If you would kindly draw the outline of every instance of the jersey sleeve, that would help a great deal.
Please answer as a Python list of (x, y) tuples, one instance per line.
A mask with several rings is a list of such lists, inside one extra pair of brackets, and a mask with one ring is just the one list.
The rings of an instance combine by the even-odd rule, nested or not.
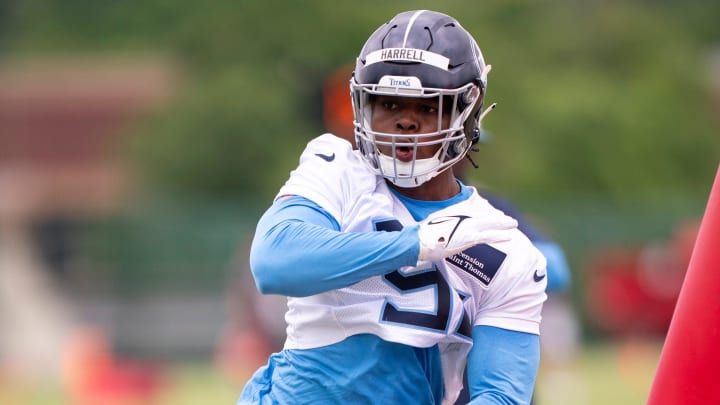
[(553, 293), (562, 292), (569, 288), (571, 281), (571, 275), (568, 262), (563, 249), (560, 245), (547, 239), (546, 241), (533, 241), (533, 244), (540, 250), (547, 261), (547, 293)]
[(277, 198), (286, 195), (296, 195), (301, 196), (316, 203), (331, 215), (339, 223), (343, 223), (342, 218), (348, 208), (361, 196), (373, 190), (376, 184), (376, 177), (353, 151), (352, 146), (348, 141), (331, 134), (324, 134), (310, 141), (301, 155), (298, 167), (290, 173), (290, 177), (277, 194)]
[(542, 306), (546, 298), (547, 273), (545, 258), (530, 242), (527, 238), (518, 231), (518, 236), (510, 241), (493, 244), (497, 249), (506, 252), (506, 257), (498, 271), (497, 279), (492, 282), (478, 303), (478, 312), (473, 324), (499, 327), (505, 329), (535, 334), (539, 334)]

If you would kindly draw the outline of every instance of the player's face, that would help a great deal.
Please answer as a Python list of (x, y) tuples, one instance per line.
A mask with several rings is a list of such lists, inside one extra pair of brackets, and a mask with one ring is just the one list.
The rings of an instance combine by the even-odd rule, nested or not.
[[(376, 96), (372, 102), (372, 127), (373, 131), (385, 133), (415, 135), (435, 132), (449, 127), (450, 119), (449, 107), (443, 109), (444, 114), (439, 117), (438, 113), (439, 103), (437, 98), (421, 98), (390, 96)], [(418, 146), (416, 159), (423, 159), (432, 157), (440, 147), (440, 142), (430, 145)], [(396, 149), (396, 158), (403, 161), (410, 161), (413, 157), (413, 149), (409, 147), (400, 147)], [(380, 152), (391, 156), (391, 146), (379, 146)], [(396, 137), (395, 142), (412, 143), (414, 138), (409, 137), (404, 139)], [(393, 142), (387, 137), (377, 136), (377, 140), (387, 142)], [(424, 138), (423, 141), (443, 138), (442, 134), (431, 138)]]

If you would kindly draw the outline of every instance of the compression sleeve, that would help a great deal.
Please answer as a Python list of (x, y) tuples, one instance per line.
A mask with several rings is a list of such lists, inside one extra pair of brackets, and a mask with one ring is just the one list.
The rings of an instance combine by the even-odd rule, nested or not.
[(397, 232), (340, 232), (340, 227), (332, 216), (312, 201), (297, 195), (278, 199), (263, 215), (259, 222), (252, 242), (250, 254), (250, 265), (258, 289), (261, 293), (294, 296), (307, 296), (349, 286), (367, 278), (391, 272), (403, 266), (416, 265), (419, 253), (418, 226), (408, 226)]
[(470, 404), (530, 404), (532, 397), (540, 356), (539, 335), (508, 330), (495, 327), (482, 325), (473, 327), (473, 337), (474, 343), (468, 358), (468, 387), (471, 399)]

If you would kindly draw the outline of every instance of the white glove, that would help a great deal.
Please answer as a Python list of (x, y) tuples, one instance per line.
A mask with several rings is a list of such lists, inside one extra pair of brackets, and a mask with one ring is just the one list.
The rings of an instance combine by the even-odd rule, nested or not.
[(500, 242), (510, 240), (512, 236), (512, 230), (518, 226), (517, 221), (507, 216), (494, 216), (490, 219), (486, 218), (483, 219), (464, 215), (446, 215), (429, 218), (420, 224), (418, 234), (420, 241), (420, 248), (419, 261), (438, 261), (478, 244)]

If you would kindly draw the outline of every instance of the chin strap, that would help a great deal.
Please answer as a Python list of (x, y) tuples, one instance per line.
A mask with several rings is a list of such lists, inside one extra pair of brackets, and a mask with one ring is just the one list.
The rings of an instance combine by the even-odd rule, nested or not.
[[(478, 169), (479, 167), (471, 157), (469, 153), (467, 155), (466, 153), (466, 158), (467, 158), (474, 168), (474, 169)], [(471, 148), (470, 151), (474, 152), (478, 152), (480, 150), (476, 148)]]
[[(493, 103), (487, 108), (479, 115), (477, 120), (478, 124), (477, 133), (477, 141), (472, 143), (474, 144), (480, 142), (482, 138), (481, 132), (480, 125), (482, 121), (488, 113), (496, 108), (497, 103)], [(465, 155), (475, 169), (478, 169), (479, 167), (474, 160), (470, 156), (469, 152), (479, 152), (479, 149), (476, 147), (471, 147), (466, 155)]]

